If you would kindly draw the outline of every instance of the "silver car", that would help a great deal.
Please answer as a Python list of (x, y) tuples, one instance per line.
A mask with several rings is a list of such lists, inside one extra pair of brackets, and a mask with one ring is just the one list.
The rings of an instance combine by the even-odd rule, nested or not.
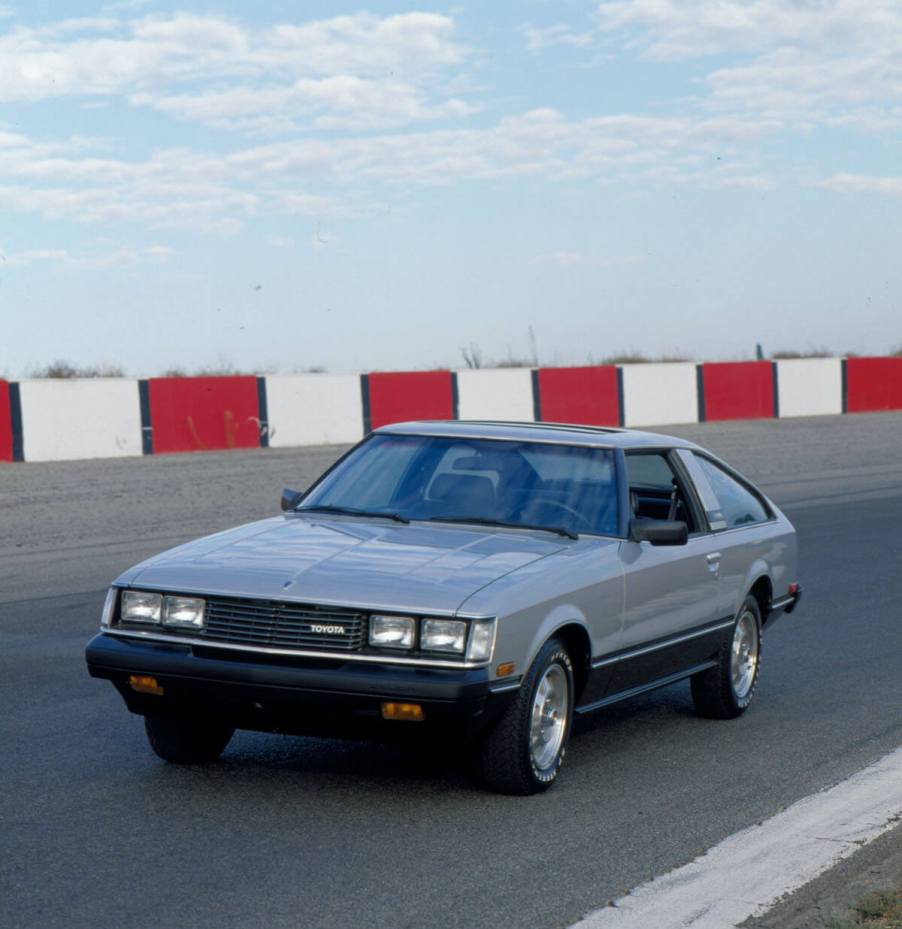
[(499, 791), (525, 795), (548, 788), (558, 777), (575, 717), (685, 678), (700, 714), (724, 720), (744, 713), (756, 692), (762, 632), (800, 600), (795, 530), (776, 506), (732, 468), (690, 441), (637, 431), (567, 425), (460, 421), (394, 424), (368, 435), (304, 492), (283, 491), (281, 514), (171, 549), (122, 573), (108, 592), (100, 633), (86, 647), (90, 674), (113, 681), (131, 711), (144, 716), (149, 743), (160, 757), (179, 764), (217, 760), (236, 728), (303, 734), (406, 734), (453, 730), (477, 748), (487, 785)]

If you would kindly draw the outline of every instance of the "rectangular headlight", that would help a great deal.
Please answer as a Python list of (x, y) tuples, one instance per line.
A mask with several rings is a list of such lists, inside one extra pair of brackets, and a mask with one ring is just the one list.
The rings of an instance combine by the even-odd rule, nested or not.
[(369, 645), (381, 648), (412, 649), (414, 644), (416, 624), (414, 618), (379, 615), (371, 615), (369, 625)]
[(121, 622), (153, 623), (158, 625), (161, 621), (163, 595), (147, 592), (126, 590), (122, 592), (121, 609)]
[(204, 613), (205, 603), (204, 599), (172, 596), (165, 596), (163, 607), (163, 625), (186, 628), (202, 628), (204, 624)]
[(420, 645), (421, 650), (446, 652), (458, 654), (463, 654), (465, 648), (467, 624), (463, 621), (455, 620), (427, 619), (422, 621)]
[(470, 624), (470, 634), (466, 657), (468, 661), (487, 661), (491, 659), (494, 648), (496, 627), (495, 619), (487, 620), (473, 620)]

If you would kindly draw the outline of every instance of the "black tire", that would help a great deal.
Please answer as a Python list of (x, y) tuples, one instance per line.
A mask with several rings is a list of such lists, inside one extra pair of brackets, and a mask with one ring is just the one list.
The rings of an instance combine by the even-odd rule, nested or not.
[(148, 715), (145, 719), (145, 730), (151, 748), (162, 759), (173, 764), (210, 764), (218, 759), (234, 733), (234, 727), (224, 721), (202, 716), (185, 716), (181, 717)]
[[(729, 636), (718, 652), (716, 666), (693, 676), (691, 680), (691, 691), (696, 710), (700, 716), (716, 719), (731, 719), (742, 715), (751, 703), (757, 687), (761, 661), (761, 615), (757, 600), (749, 594), (741, 605)], [(741, 652), (734, 656), (734, 644), (737, 639), (740, 623), (745, 631), (753, 626), (755, 643), (754, 667), (750, 672), (750, 680), (744, 677), (738, 691), (734, 679), (734, 670), (737, 664), (747, 668), (747, 660), (741, 660)]]
[[(487, 786), (496, 792), (515, 795), (529, 795), (547, 790), (555, 782), (561, 767), (572, 727), (574, 690), (572, 661), (564, 645), (557, 639), (551, 639), (543, 646), (529, 670), (514, 699), (491, 729), (483, 736), (480, 745), (481, 770)], [(532, 747), (531, 732), (533, 711), (540, 685), (551, 687), (546, 693), (558, 694), (565, 681), (565, 692), (559, 698), (563, 709), (547, 720), (555, 733), (552, 738), (560, 743), (549, 759), (537, 759)], [(542, 705), (547, 707), (551, 701), (543, 701)]]

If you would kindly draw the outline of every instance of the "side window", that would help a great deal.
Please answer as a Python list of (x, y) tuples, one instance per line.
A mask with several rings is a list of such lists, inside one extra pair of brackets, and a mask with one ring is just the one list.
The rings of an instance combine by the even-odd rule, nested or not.
[(671, 491), (674, 474), (672, 469), (663, 455), (659, 453), (652, 454), (627, 454), (627, 463), (628, 477), (630, 486), (642, 486), (666, 491), (669, 495)]
[(723, 519), (728, 529), (765, 521), (769, 518), (769, 514), (760, 499), (711, 460), (701, 455), (695, 454), (696, 459), (716, 496), (721, 508)]
[(632, 515), (641, 519), (673, 519), (687, 522), (690, 533), (699, 531), (693, 508), (682, 482), (674, 471), (665, 453), (657, 452), (627, 452), (625, 457)]

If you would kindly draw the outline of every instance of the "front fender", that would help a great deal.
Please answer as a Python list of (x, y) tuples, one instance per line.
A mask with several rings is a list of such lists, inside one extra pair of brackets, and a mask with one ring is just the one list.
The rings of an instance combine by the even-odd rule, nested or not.
[(537, 606), (502, 618), (499, 623), (494, 662), (495, 666), (509, 662), (514, 662), (516, 678), (522, 678), (528, 671), (545, 642), (565, 627), (576, 630), (586, 651), (586, 661), (574, 661), (581, 666), (580, 670), (587, 670), (591, 654), (592, 640), (587, 618), (576, 604), (561, 602), (548, 609), (548, 604)]

